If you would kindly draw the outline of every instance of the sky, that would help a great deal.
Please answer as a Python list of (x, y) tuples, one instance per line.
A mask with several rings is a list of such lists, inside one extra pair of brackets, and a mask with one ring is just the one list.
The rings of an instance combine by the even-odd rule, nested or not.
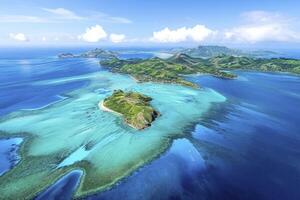
[(245, 1), (229, 0), (223, 1), (211, 0), (207, 1), (197, 0), (63, 0), (1, 0), (0, 9), (0, 46), (26, 46), (30, 45), (51, 46), (83, 46), (87, 45), (112, 46), (177, 46), (218, 45), (252, 47), (289, 47), (300, 48), (300, 0), (257, 0)]

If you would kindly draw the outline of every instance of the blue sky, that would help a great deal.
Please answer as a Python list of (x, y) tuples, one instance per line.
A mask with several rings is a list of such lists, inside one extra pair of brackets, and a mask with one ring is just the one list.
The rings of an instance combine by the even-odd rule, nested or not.
[(208, 1), (188, 0), (113, 0), (59, 0), (1, 0), (0, 13), (0, 46), (11, 45), (84, 45), (147, 46), (175, 46), (209, 44), (217, 44), (233, 46), (291, 46), (296, 47), (300, 46), (300, 1), (282, 0), (222, 1), (212, 0)]

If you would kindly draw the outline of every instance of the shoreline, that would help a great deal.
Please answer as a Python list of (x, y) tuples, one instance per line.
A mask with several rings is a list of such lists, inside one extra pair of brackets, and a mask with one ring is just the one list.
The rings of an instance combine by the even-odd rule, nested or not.
[[(102, 101), (104, 100), (100, 101), (98, 105), (99, 109), (105, 112), (110, 112), (118, 116), (122, 116), (124, 115), (108, 108), (104, 105), (104, 101)], [(126, 122), (124, 123), (134, 129), (138, 130), (142, 130), (140, 129), (139, 129), (128, 123), (123, 119), (123, 122)]]
[[(179, 83), (179, 82), (168, 81), (160, 80), (151, 80), (147, 81), (143, 80), (138, 80), (140, 79), (136, 78), (132, 75), (128, 74), (130, 78), (131, 77), (136, 83), (151, 83), (166, 84), (173, 84), (182, 86), (187, 87), (188, 87), (192, 88), (197, 89), (201, 88), (201, 86), (194, 84), (196, 83), (190, 82), (191, 83), (193, 84), (193, 86), (191, 86)], [(190, 81), (188, 81), (184, 79), (184, 80), (188, 82)], [(120, 72), (115, 72), (118, 73)]]
[(111, 112), (117, 115), (122, 116), (124, 116), (122, 114), (108, 108), (104, 105), (104, 101), (103, 100), (99, 102), (98, 106), (100, 110), (107, 112)]

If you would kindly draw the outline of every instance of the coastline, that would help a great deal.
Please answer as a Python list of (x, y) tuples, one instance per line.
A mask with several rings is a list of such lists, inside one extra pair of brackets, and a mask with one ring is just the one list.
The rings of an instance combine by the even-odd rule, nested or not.
[[(148, 81), (140, 80), (132, 75), (129, 74), (129, 78), (130, 77), (137, 83), (151, 83), (166, 84), (171, 84), (178, 85), (186, 87), (188, 87), (196, 89), (198, 89), (202, 87), (191, 82), (190, 83), (194, 84), (192, 85), (186, 85), (175, 81), (171, 81), (157, 80), (150, 80)], [(184, 79), (184, 81), (190, 82), (188, 81)]]
[[(99, 109), (105, 112), (110, 112), (118, 116), (122, 116), (124, 115), (108, 108), (104, 105), (104, 101), (102, 100), (98, 105)], [(141, 130), (128, 123), (123, 119), (123, 120), (126, 124), (127, 125), (134, 129), (139, 130)]]
[(122, 116), (122, 114), (108, 108), (104, 105), (104, 101), (103, 100), (99, 102), (98, 106), (100, 110), (107, 112), (111, 112), (117, 115)]

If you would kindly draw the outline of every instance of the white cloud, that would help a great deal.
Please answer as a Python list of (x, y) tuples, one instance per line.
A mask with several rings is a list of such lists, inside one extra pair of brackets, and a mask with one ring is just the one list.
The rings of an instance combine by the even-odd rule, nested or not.
[(56, 23), (60, 22), (64, 20), (82, 20), (87, 18), (80, 16), (79, 16), (73, 12), (73, 11), (62, 8), (51, 9), (47, 8), (41, 8), (45, 11), (53, 15), (47, 16), (41, 16), (21, 15), (0, 15), (0, 23)]
[(129, 24), (133, 22), (129, 19), (124, 17), (115, 16), (112, 16), (108, 14), (101, 12), (97, 12), (99, 11), (95, 12), (91, 11), (91, 16), (90, 14), (89, 19), (92, 19), (102, 23), (108, 23), (125, 24)]
[(216, 31), (214, 31), (210, 29), (209, 29), (203, 25), (197, 25), (192, 28), (188, 29), (189, 33), (189, 37), (193, 40), (198, 42), (201, 41), (202, 41), (216, 34)]
[(131, 23), (133, 22), (129, 19), (122, 17), (118, 17), (108, 16), (107, 14), (106, 19), (107, 17), (107, 21), (114, 23), (127, 24)]
[(126, 36), (123, 34), (119, 34), (111, 33), (108, 39), (108, 35), (105, 31), (102, 26), (98, 25), (97, 25), (87, 28), (85, 33), (78, 36), (78, 39), (88, 42), (98, 42), (101, 40), (109, 39), (111, 42), (116, 43), (124, 42)]
[(15, 33), (17, 34), (11, 33), (10, 32), (9, 37), (14, 40), (23, 42), (28, 41), (30, 40), (24, 35), (26, 34), (20, 33)]
[(49, 21), (47, 19), (35, 16), (21, 15), (1, 15), (0, 18), (0, 22), (3, 23), (44, 23)]
[(56, 16), (56, 18), (60, 19), (73, 20), (88, 20), (93, 21), (97, 20), (99, 22), (107, 22), (112, 23), (127, 24), (132, 23), (132, 21), (126, 18), (122, 17), (108, 15), (108, 14), (100, 12), (96, 12), (90, 11), (91, 14), (87, 16), (81, 16), (77, 14), (73, 11), (63, 8), (50, 9), (48, 8), (44, 8), (42, 9)]
[(43, 40), (44, 42), (48, 40), (47, 39), (44, 35), (42, 38), (42, 42)]
[(150, 40), (156, 42), (169, 43), (173, 43), (182, 42), (190, 40), (198, 42), (202, 41), (214, 35), (216, 32), (210, 29), (203, 25), (196, 25), (195, 27), (189, 28), (183, 27), (175, 30), (171, 30), (168, 28), (164, 28), (164, 29), (157, 32), (153, 32), (153, 34)]
[(151, 39), (152, 41), (161, 42), (181, 42), (186, 40), (187, 38), (187, 36), (186, 31), (187, 33), (186, 27), (175, 30), (171, 30), (168, 28), (166, 28), (162, 30), (157, 32), (153, 32), (153, 35)]
[(243, 26), (231, 29), (230, 31), (225, 32), (225, 38), (235, 40), (241, 42), (248, 42), (252, 43), (266, 41), (288, 41), (292, 40), (297, 39), (297, 34), (280, 24), (274, 23), (273, 24), (257, 25), (251, 25)]
[(253, 43), (265, 41), (291, 41), (300, 39), (299, 34), (295, 31), (292, 28), (291, 20), (277, 13), (273, 13), (264, 11), (252, 11), (241, 14), (244, 19), (245, 23), (241, 26), (235, 27), (229, 30), (225, 31), (224, 35), (226, 39), (239, 42), (246, 42)]
[(64, 8), (58, 8), (54, 9), (44, 8), (42, 9), (52, 14), (57, 15), (55, 16), (62, 19), (75, 20), (81, 20), (86, 18), (80, 16), (76, 14), (72, 11)]
[(281, 21), (283, 20), (283, 16), (278, 13), (269, 12), (260, 10), (253, 10), (255, 11), (250, 11), (242, 13), (241, 15), (244, 20), (244, 21), (248, 22), (247, 21), (251, 23), (255, 22), (256, 23), (263, 23), (267, 22), (267, 23), (271, 22), (275, 20), (279, 20)]
[(87, 42), (97, 42), (103, 39), (105, 39), (107, 38), (107, 34), (104, 30), (100, 25), (97, 25), (87, 28), (85, 33), (77, 37), (81, 40), (83, 40)]
[(114, 33), (110, 34), (110, 39), (113, 43), (117, 43), (124, 42), (125, 38), (125, 35), (123, 34), (112, 34)]
[(88, 15), (79, 15), (73, 11), (65, 8), (57, 8), (53, 9), (49, 8), (40, 8), (44, 11), (47, 11), (42, 16), (22, 15), (23, 14), (18, 15), (12, 14), (13, 15), (8, 14), (0, 15), (0, 23), (61, 23), (66, 21), (67, 19), (68, 21), (75, 20), (83, 20), (93, 22), (109, 23), (124, 24), (128, 24), (133, 22), (129, 19), (124, 17), (114, 16), (105, 13), (92, 11), (88, 11)]

